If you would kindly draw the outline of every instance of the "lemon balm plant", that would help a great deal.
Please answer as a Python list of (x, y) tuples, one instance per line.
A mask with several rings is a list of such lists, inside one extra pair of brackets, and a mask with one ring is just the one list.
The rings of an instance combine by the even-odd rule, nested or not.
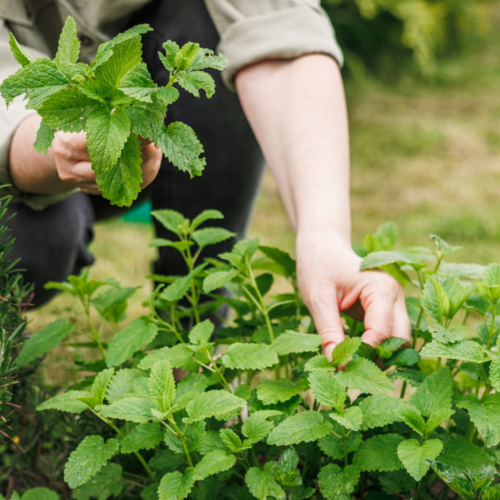
[(153, 81), (142, 59), (141, 35), (152, 30), (148, 25), (138, 25), (100, 46), (95, 59), (90, 65), (78, 62), (80, 43), (77, 37), (76, 25), (73, 17), (68, 17), (59, 40), (58, 50), (53, 61), (47, 58), (33, 59), (10, 33), (11, 51), (22, 68), (1, 83), (0, 94), (9, 106), (17, 96), (25, 95), (27, 109), (36, 110), (42, 118), (34, 149), (45, 154), (51, 145), (56, 131), (71, 132), (87, 132), (87, 148), (98, 185), (104, 197), (119, 206), (130, 206), (141, 190), (141, 137), (155, 143), (172, 164), (193, 176), (201, 174), (206, 162), (200, 156), (204, 150), (191, 127), (180, 122), (171, 123), (167, 128), (164, 123), (168, 106), (179, 98), (178, 85), (198, 97), (201, 89), (205, 90), (207, 97), (211, 97), (215, 90), (214, 79), (203, 69), (210, 68), (221, 70), (226, 66), (226, 59), (194, 43), (187, 43), (181, 48), (173, 41), (163, 43), (164, 53), (159, 53), (159, 58), (171, 75), (166, 86), (158, 87)]
[[(445, 258), (456, 249), (434, 235), (435, 252), (422, 247), (395, 250), (396, 226), (387, 223), (355, 249), (363, 258), (362, 269), (382, 269), (394, 275), (412, 293), (406, 300), (413, 330), (413, 347), (404, 346), (404, 339), (392, 338), (373, 348), (361, 341), (364, 325), (345, 317), (346, 340), (336, 346), (329, 361), (320, 351), (321, 340), (297, 290), (295, 261), (282, 250), (260, 245), (258, 240), (243, 240), (216, 259), (199, 260), (202, 249), (235, 236), (220, 227), (206, 227), (209, 220), (223, 218), (219, 211), (207, 210), (191, 221), (171, 209), (152, 213), (175, 236), (174, 240), (154, 239), (150, 245), (172, 247), (182, 254), (189, 272), (184, 276), (153, 276), (160, 284), (150, 296), (150, 313), (123, 326), (127, 301), (136, 290), (122, 287), (115, 280), (93, 281), (85, 273), (66, 282), (48, 284), (74, 296), (89, 324), (88, 330), (81, 331), (62, 317), (27, 340), (18, 360), (26, 365), (76, 333), (89, 336), (88, 342), (77, 344), (96, 351), (98, 361), (76, 360), (81, 368), (94, 374), (39, 406), (38, 411), (65, 411), (78, 420), (84, 413), (104, 425), (105, 432), (85, 434), (65, 465), (64, 476), (76, 499), (138, 498), (167, 500), (236, 499), (282, 500), (289, 499), (443, 499), (453, 496), (468, 499), (500, 499), (497, 467), (500, 457), (500, 378), (499, 337), (500, 265), (448, 264)], [(231, 321), (215, 331), (214, 325), (222, 303), (232, 308)], [(272, 285), (276, 276), (289, 282), (289, 293), (272, 296)], [(115, 332), (110, 340), (101, 336), (105, 324)], [(99, 312), (100, 324), (92, 320), (91, 308)], [(474, 318), (478, 324), (475, 333), (467, 326)]]

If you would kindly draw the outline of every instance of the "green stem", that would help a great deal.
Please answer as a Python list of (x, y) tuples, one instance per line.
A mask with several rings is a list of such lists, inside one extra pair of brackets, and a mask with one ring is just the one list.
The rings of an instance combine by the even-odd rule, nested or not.
[(443, 494), (441, 498), (441, 500), (446, 500), (447, 496), (448, 498), (449, 487), (450, 486), (446, 485), (445, 486), (443, 489)]
[[(418, 317), (415, 329), (418, 329), (420, 325), (421, 321), (423, 317), (423, 313), (424, 311), (422, 307), (420, 309), (419, 317)], [(404, 399), (406, 390), (407, 388), (407, 382), (405, 381), (404, 380), (403, 385), (400, 394), (400, 399)], [(417, 340), (419, 336), (415, 334), (413, 337), (412, 342), (412, 348), (415, 349)], [(419, 274), (419, 280), (420, 278), (420, 272)]]
[(346, 438), (344, 426), (341, 426), (342, 435), (343, 449), (344, 453), (344, 457), (345, 467), (349, 466), (348, 465), (348, 458), (346, 442)]
[(423, 477), (418, 483), (415, 495), (413, 500), (418, 500), (418, 499), (420, 495), (421, 490), (423, 482)]
[(87, 320), (91, 329), (92, 335), (93, 338), (98, 345), (102, 358), (104, 359), (106, 358), (106, 354), (104, 349), (100, 340), (100, 337), (91, 318), (89, 305), (85, 305), (84, 307)]
[(496, 311), (495, 309), (492, 313), (492, 317), (491, 324), (489, 331), (488, 341), (487, 344), (486, 349), (490, 349), (490, 347), (491, 341), (495, 332), (495, 323), (496, 315)]
[(220, 378), (222, 383), (226, 389), (230, 392), (232, 392), (232, 391), (227, 381), (217, 366), (215, 361), (212, 358), (212, 365), (215, 371), (218, 375)]
[(130, 484), (143, 488), (145, 488), (145, 486), (132, 480), (125, 478), (124, 477), (124, 481)]

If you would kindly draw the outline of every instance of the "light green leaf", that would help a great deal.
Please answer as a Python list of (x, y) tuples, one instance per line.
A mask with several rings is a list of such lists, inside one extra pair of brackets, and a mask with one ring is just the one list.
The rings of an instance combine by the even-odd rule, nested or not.
[(326, 356), (322, 355), (318, 355), (308, 360), (303, 369), (310, 372), (318, 370), (328, 370), (330, 371), (334, 369), (328, 360)]
[(157, 446), (163, 439), (164, 433), (159, 423), (145, 423), (137, 426), (128, 434), (125, 437), (121, 442), (121, 452), (126, 454), (135, 452), (144, 449), (151, 449)]
[(239, 398), (228, 392), (223, 390), (216, 390), (200, 394), (192, 401), (188, 405), (186, 409), (189, 416), (192, 422), (206, 419), (207, 418), (215, 416), (216, 418), (223, 416), (229, 412), (235, 410), (244, 406), (246, 402), (243, 399)]
[(206, 320), (199, 323), (190, 330), (189, 336), (189, 340), (192, 344), (199, 345), (203, 345), (209, 342), (211, 338), (215, 328), (214, 324), (210, 320)]
[(334, 349), (332, 353), (332, 363), (338, 366), (340, 366), (347, 362), (356, 352), (359, 348), (362, 342), (362, 339), (358, 337), (348, 338), (339, 343)]
[(192, 220), (191, 224), (190, 229), (192, 233), (202, 224), (208, 220), (217, 220), (224, 219), (224, 216), (219, 210), (209, 209), (203, 211)]
[(385, 394), (392, 391), (393, 387), (390, 381), (375, 364), (368, 360), (363, 358), (357, 358), (348, 362), (345, 367), (345, 371), (340, 371), (337, 375), (337, 380), (349, 389), (356, 389), (369, 394)]
[(351, 430), (357, 431), (361, 429), (363, 425), (363, 415), (361, 410), (358, 406), (354, 406), (346, 409), (343, 415), (332, 413), (329, 414), (330, 418), (337, 422), (344, 427)]
[(47, 154), (48, 149), (52, 146), (52, 144), (56, 130), (52, 128), (48, 125), (43, 122), (41, 122), (39, 127), (34, 145), (35, 150), (41, 154)]
[(352, 494), (359, 480), (361, 470), (355, 465), (346, 466), (343, 470), (337, 465), (333, 464), (329, 464), (321, 469), (318, 478), (319, 487), (321, 492), (327, 500), (350, 500)]
[(106, 393), (106, 398), (111, 404), (126, 396), (130, 396), (134, 391), (134, 382), (139, 379), (145, 379), (145, 374), (141, 371), (137, 369), (123, 369), (116, 372), (109, 384)]
[(126, 361), (138, 350), (143, 346), (150, 343), (156, 336), (158, 332), (158, 327), (153, 323), (147, 322), (141, 319), (136, 319), (126, 327), (115, 335), (115, 337), (110, 341), (107, 352), (106, 361), (109, 367), (120, 365)]
[(52, 409), (73, 413), (80, 413), (88, 408), (88, 405), (77, 399), (91, 396), (91, 394), (85, 391), (68, 391), (66, 392), (55, 396), (37, 406), (36, 410), (40, 411)]
[(227, 230), (223, 228), (210, 227), (208, 228), (204, 228), (193, 232), (192, 237), (195, 242), (201, 247), (216, 244), (227, 240), (237, 235), (235, 233)]
[(363, 442), (355, 453), (355, 464), (363, 471), (376, 471), (385, 472), (400, 470), (403, 466), (398, 456), (398, 445), (406, 439), (398, 434), (385, 434), (375, 436)]
[(407, 403), (399, 409), (398, 414), (401, 420), (421, 436), (425, 435), (426, 429), (426, 425), (420, 413), (413, 405)]
[(211, 475), (218, 474), (231, 468), (236, 464), (236, 457), (233, 455), (227, 455), (223, 450), (214, 450), (214, 451), (207, 453), (195, 467), (194, 474), (194, 480), (202, 480)]
[(163, 359), (169, 362), (172, 367), (184, 369), (192, 372), (197, 370), (200, 365), (193, 361), (193, 351), (184, 344), (178, 344), (171, 348), (163, 348), (149, 355), (140, 363), (139, 367), (142, 369), (146, 369), (152, 366), (151, 362), (154, 361), (153, 364), (159, 359)]
[(160, 298), (167, 301), (177, 301), (183, 298), (188, 291), (191, 285), (192, 276), (191, 273), (187, 275), (176, 279), (161, 293)]
[(185, 73), (180, 73), (178, 77), (178, 82), (181, 87), (195, 96), (199, 98), (199, 91), (202, 89), (206, 91), (207, 98), (210, 98), (215, 92), (215, 83), (212, 77), (207, 73), (200, 71), (195, 71), (191, 72)]
[(257, 390), (257, 398), (265, 404), (268, 405), (273, 405), (279, 402), (285, 402), (289, 400), (294, 396), (300, 394), (300, 392), (307, 390), (308, 387), (307, 380), (303, 379), (300, 380), (294, 385), (290, 379), (282, 379), (280, 380), (264, 380), (260, 381)]
[(155, 400), (163, 411), (167, 411), (170, 407), (176, 395), (176, 388), (172, 369), (168, 361), (160, 360), (153, 365), (149, 379), (149, 394), (152, 399)]
[[(326, 455), (335, 460), (340, 460), (344, 458), (344, 441), (338, 437), (332, 434), (329, 434), (318, 441), (318, 446)], [(349, 432), (345, 440), (346, 450), (348, 454), (356, 451), (362, 442), (362, 434), (358, 432)], [(340, 434), (341, 430), (339, 425), (335, 423), (339, 428), (333, 430)]]
[[(42, 488), (36, 487), (38, 488), (33, 488), (26, 491), (23, 495), (20, 500), (59, 500), (58, 496), (55, 492), (50, 490), (47, 488)], [(11, 497), (11, 500), (15, 500), (20, 498), (15, 492)], [(3, 498), (0, 494), (0, 499), (4, 499)]]
[(158, 136), (158, 144), (166, 158), (175, 166), (181, 170), (188, 172), (191, 176), (200, 175), (206, 164), (205, 158), (199, 158), (203, 151), (203, 147), (197, 138), (195, 133), (192, 128), (180, 122), (173, 122), (167, 128), (163, 127)]
[(398, 447), (398, 456), (408, 473), (418, 482), (429, 470), (429, 464), (428, 466), (425, 459), (436, 459), (441, 452), (443, 447), (442, 441), (435, 439), (427, 440), (422, 446), (416, 439), (410, 439), (401, 442)]
[(248, 438), (252, 444), (260, 441), (268, 435), (275, 426), (274, 422), (266, 420), (271, 417), (281, 415), (282, 412), (275, 410), (263, 410), (261, 411), (252, 412), (250, 416), (243, 425), (241, 430), (244, 436)]
[(263, 469), (257, 467), (253, 467), (248, 470), (245, 476), (245, 481), (251, 494), (259, 500), (267, 500), (269, 497), (273, 497), (277, 499), (281, 499), (284, 497), (285, 493), (281, 487), (276, 482), (272, 470), (272, 464), (268, 462), (265, 465)]
[(344, 405), (347, 395), (345, 388), (341, 383), (337, 381), (333, 374), (322, 370), (316, 370), (309, 377), (309, 383), (316, 400), (323, 405), (334, 408), (339, 414), (343, 414)]
[(405, 404), (405, 402), (398, 398), (384, 395), (375, 395), (364, 399), (360, 404), (363, 415), (363, 426), (365, 430), (388, 425), (400, 420), (399, 411)]
[(420, 355), (424, 357), (441, 357), (451, 359), (470, 361), (481, 363), (489, 361), (489, 359), (484, 352), (478, 343), (469, 340), (465, 340), (448, 345), (435, 340), (425, 345), (420, 352)]
[(103, 401), (109, 384), (114, 375), (114, 368), (110, 368), (101, 371), (96, 377), (92, 385), (91, 390), (92, 395), (96, 398), (97, 404), (101, 404)]
[(160, 483), (158, 490), (159, 500), (184, 500), (189, 494), (195, 482), (194, 475), (194, 468), (188, 467), (185, 471), (184, 475), (177, 471), (164, 475)]
[[(89, 500), (93, 499), (102, 500), (107, 500), (112, 496), (117, 497), (121, 493), (125, 486), (125, 482), (122, 478), (122, 468), (120, 465), (113, 463), (108, 463), (105, 467), (90, 480), (83, 485), (73, 490), (73, 498), (76, 500)], [(41, 499), (32, 499), (35, 500), (43, 500)]]
[(19, 64), (24, 67), (27, 66), (34, 61), (34, 58), (20, 45), (15, 37), (11, 31), (9, 34), (9, 43), (12, 53)]
[(25, 366), (54, 348), (62, 342), (70, 332), (74, 331), (74, 325), (70, 324), (66, 318), (60, 318), (46, 326), (40, 330), (25, 342), (17, 359), (17, 366), (20, 367)]
[(140, 63), (135, 66), (129, 71), (125, 75), (121, 80), (118, 88), (127, 95), (133, 98), (146, 102), (152, 102), (151, 94), (157, 91), (157, 86), (153, 81), (145, 63)]
[(130, 121), (124, 110), (118, 109), (113, 112), (109, 109), (105, 108), (97, 108), (89, 114), (86, 125), (87, 139), (87, 148), (92, 165), (92, 169), (98, 174), (110, 169), (114, 166), (120, 157), (131, 130)]
[[(189, 452), (198, 451), (204, 444), (206, 436), (206, 431), (205, 429), (206, 425), (204, 421), (199, 421), (187, 427), (184, 437), (184, 442)], [(183, 444), (178, 437), (169, 431), (165, 431), (164, 440), (165, 444), (173, 451), (180, 454), (184, 454), (185, 453)]]
[(80, 47), (80, 42), (77, 37), (77, 30), (75, 21), (70, 15), (67, 18), (59, 39), (58, 48), (54, 61), (59, 67), (64, 63), (74, 64), (78, 62)]
[(179, 97), (179, 92), (176, 88), (172, 87), (162, 87), (158, 89), (157, 93), (157, 97), (167, 106), (171, 104), (176, 101)]
[(225, 429), (221, 429), (219, 433), (221, 440), (224, 445), (224, 447), (232, 453), (238, 453), (242, 448), (242, 442), (239, 436), (232, 429), (229, 428)]
[[(138, 366), (139, 370), (146, 370), (151, 369), (156, 362), (163, 359), (166, 359), (166, 354), (170, 351), (170, 347), (163, 347), (148, 354), (141, 360)], [(192, 354), (191, 350), (187, 350), (188, 357), (191, 358)], [(171, 365), (175, 367), (177, 366)]]
[(455, 403), (459, 407), (468, 411), (472, 422), (474, 423), (484, 439), (487, 447), (496, 446), (500, 441), (500, 393), (490, 394), (485, 399), (482, 404), (478, 397), (472, 394), (465, 396), (458, 397)]
[(310, 442), (315, 441), (323, 437), (331, 431), (331, 423), (323, 423), (323, 417), (318, 412), (310, 411), (306, 411), (301, 413), (296, 414), (289, 417), (272, 430), (267, 439), (267, 443), (272, 445), (285, 446), (293, 445), (303, 442)]
[(443, 367), (426, 378), (411, 398), (411, 403), (419, 410), (421, 414), (427, 417), (441, 409), (447, 409), (451, 408), (451, 403), (453, 388), (453, 382), (451, 372), (449, 368)]
[(222, 288), (225, 284), (229, 282), (238, 275), (238, 270), (233, 269), (229, 271), (221, 271), (209, 274), (204, 280), (203, 285), (203, 289), (204, 293), (209, 293), (219, 288)]
[(279, 359), (275, 352), (267, 344), (235, 343), (230, 346), (227, 353), (221, 358), (224, 365), (231, 369), (235, 369), (245, 370), (249, 369), (258, 370), (270, 367), (278, 363)]
[(296, 262), (292, 259), (288, 253), (281, 250), (277, 248), (266, 246), (259, 246), (259, 250), (270, 259), (277, 263), (285, 269), (287, 277), (293, 277), (296, 273)]
[(455, 411), (450, 408), (440, 408), (442, 409), (435, 410), (427, 421), (425, 427), (425, 435), (428, 436), (443, 422), (451, 417), (455, 412)]
[(490, 366), (489, 375), (489, 380), (491, 384), (496, 390), (496, 391), (500, 392), (500, 358), (497, 358), (493, 359)]
[(97, 406), (96, 409), (101, 416), (114, 419), (118, 419), (140, 423), (145, 423), (154, 417), (153, 416), (151, 410), (153, 403), (148, 399), (136, 397), (125, 397), (107, 406), (103, 405)]
[(214, 51), (207, 49), (199, 48), (196, 57), (192, 63), (190, 67), (191, 70), (198, 70), (202, 69), (211, 68), (221, 71), (227, 66), (228, 60), (224, 56), (220, 55), (214, 55)]
[(427, 314), (437, 321), (438, 323), (442, 323), (448, 316), (450, 311), (450, 301), (442, 285), (431, 278), (429, 278), (426, 282), (423, 292), (421, 302), (422, 306)]
[(438, 252), (445, 256), (450, 254), (461, 249), (463, 247), (452, 246), (448, 244), (445, 240), (436, 235), (431, 235), (430, 238), (435, 242), (437, 249)]
[(119, 441), (113, 438), (109, 439), (104, 443), (102, 436), (87, 436), (70, 455), (64, 470), (64, 479), (72, 489), (84, 484), (97, 474), (107, 463), (110, 459), (118, 453), (119, 447)]
[(288, 330), (282, 334), (272, 343), (271, 347), (277, 354), (281, 356), (293, 353), (314, 352), (318, 350), (321, 345), (322, 337), (317, 334), (308, 334), (296, 332)]
[(170, 231), (179, 236), (181, 234), (181, 230), (188, 222), (186, 218), (180, 213), (174, 210), (170, 209), (162, 209), (160, 210), (156, 210), (151, 213), (166, 229)]
[(492, 456), (488, 454), (485, 450), (470, 443), (460, 436), (458, 436), (446, 443), (444, 451), (439, 457), (439, 461), (459, 469), (463, 472), (470, 470), (477, 472), (480, 472), (482, 465), (491, 465), (494, 460)]
[(364, 270), (376, 268), (395, 263), (418, 264), (430, 262), (436, 259), (432, 255), (425, 253), (419, 249), (415, 250), (411, 249), (400, 251), (379, 251), (370, 253), (363, 259), (360, 270)]
[(432, 327), (428, 328), (431, 332), (434, 339), (442, 343), (454, 343), (466, 339), (468, 335), (468, 328), (463, 325), (454, 325), (449, 328), (445, 328), (439, 324), (436, 328)]
[(141, 189), (142, 180), (141, 155), (142, 153), (140, 140), (135, 133), (131, 132), (121, 152), (121, 155), (117, 162), (108, 170), (97, 172), (96, 181), (103, 197), (111, 201), (111, 205), (116, 205), (120, 207), (126, 206), (130, 206), (137, 197)]

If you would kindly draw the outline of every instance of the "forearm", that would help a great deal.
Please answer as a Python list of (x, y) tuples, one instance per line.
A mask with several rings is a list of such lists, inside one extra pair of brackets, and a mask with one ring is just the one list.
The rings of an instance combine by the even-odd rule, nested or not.
[(13, 136), (10, 149), (9, 160), (9, 169), (11, 178), (14, 185), (20, 192), (35, 194), (58, 194), (71, 191), (74, 187), (62, 181), (59, 177), (55, 164), (53, 148), (49, 148), (47, 155), (40, 154), (33, 147), (41, 119), (38, 115), (32, 115), (23, 121), (16, 130)]
[(309, 55), (290, 61), (264, 61), (243, 70), (237, 75), (236, 84), (242, 105), (264, 153), (267, 162), (276, 180), (292, 225), (297, 234), (312, 231), (334, 231), (343, 242), (350, 245), (349, 168), (349, 150), (347, 117), (342, 82), (338, 66), (330, 57), (322, 55)]

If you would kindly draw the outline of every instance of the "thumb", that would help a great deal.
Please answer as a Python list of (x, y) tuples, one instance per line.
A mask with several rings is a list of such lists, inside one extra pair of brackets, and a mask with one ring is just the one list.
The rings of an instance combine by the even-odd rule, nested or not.
[(346, 338), (345, 337), (339, 311), (336, 292), (334, 288), (330, 287), (325, 287), (316, 291), (310, 297), (307, 304), (315, 323), (317, 331), (322, 337), (322, 346), (323, 354), (331, 361), (332, 352), (336, 345)]

